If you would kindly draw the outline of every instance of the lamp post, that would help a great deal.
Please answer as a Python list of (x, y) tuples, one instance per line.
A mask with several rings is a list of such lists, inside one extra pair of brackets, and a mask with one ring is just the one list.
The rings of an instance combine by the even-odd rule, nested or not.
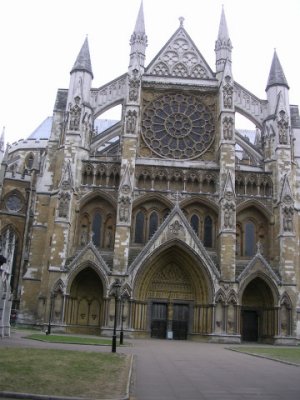
[(123, 320), (124, 304), (125, 296), (123, 295), (121, 295), (121, 323), (120, 338), (120, 342), (119, 340), (120, 345), (123, 345), (123, 334), (124, 336), (123, 329)]
[(114, 298), (115, 304), (114, 323), (113, 333), (112, 340), (112, 352), (116, 352), (116, 341), (117, 343), (116, 336), (117, 319), (118, 303), (119, 295), (120, 293), (121, 283), (119, 279), (116, 279), (112, 286), (112, 294)]
[(50, 305), (49, 316), (48, 327), (46, 332), (46, 336), (47, 335), (51, 334), (51, 324), (52, 316), (53, 304), (54, 296), (55, 296), (53, 292), (51, 292), (50, 299)]

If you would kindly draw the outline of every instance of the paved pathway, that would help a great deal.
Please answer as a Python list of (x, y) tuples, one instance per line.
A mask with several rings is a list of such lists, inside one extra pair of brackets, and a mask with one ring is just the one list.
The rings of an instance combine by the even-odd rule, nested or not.
[(251, 400), (255, 399), (266, 400), (300, 400), (300, 368), (298, 367), (227, 350), (224, 345), (178, 341), (152, 340), (135, 340), (133, 351), (136, 355), (135, 373), (136, 377), (135, 388), (133, 392), (133, 398), (140, 400), (199, 400), (203, 399), (212, 400)]
[[(131, 398), (133, 400), (236, 400), (300, 400), (300, 367), (294, 366), (227, 350), (225, 345), (201, 343), (186, 341), (150, 340), (131, 340), (132, 346), (121, 348), (116, 351), (135, 355), (135, 360)], [(12, 333), (12, 338), (0, 340), (0, 345), (40, 347), (69, 349), (85, 351), (110, 352), (111, 347), (93, 346), (85, 346), (58, 344), (52, 344), (22, 339), (20, 332)]]

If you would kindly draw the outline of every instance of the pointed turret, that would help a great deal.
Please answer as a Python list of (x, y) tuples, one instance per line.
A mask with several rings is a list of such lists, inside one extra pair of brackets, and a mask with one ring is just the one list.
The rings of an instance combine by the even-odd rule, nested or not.
[(225, 15), (224, 8), (222, 7), (221, 17), (220, 22), (219, 28), (218, 37), (215, 44), (216, 60), (216, 71), (217, 73), (223, 71), (227, 59), (231, 64), (231, 56), (232, 46), (228, 31)]
[(134, 31), (131, 37), (130, 42), (131, 47), (130, 60), (129, 68), (132, 70), (135, 69), (139, 70), (140, 68), (144, 68), (145, 58), (145, 52), (147, 45), (147, 36), (145, 32), (144, 14), (143, 9), (143, 0), (141, 3)]
[(89, 73), (92, 77), (93, 79), (93, 74), (92, 69), (90, 55), (88, 41), (88, 40), (87, 36), (78, 55), (74, 65), (71, 71), (70, 72), (71, 74), (76, 71), (84, 71)]
[(287, 112), (289, 111), (289, 87), (284, 73), (275, 49), (270, 70), (267, 84), (266, 89), (267, 97), (268, 101), (269, 115), (276, 113), (278, 106), (278, 98), (280, 97), (281, 104), (281, 108)]
[(78, 107), (77, 114), (79, 109), (83, 103), (88, 104), (90, 103), (90, 94), (91, 84), (93, 77), (90, 55), (88, 42), (88, 38), (86, 37), (72, 69), (70, 72), (70, 81), (68, 97), (67, 106), (69, 112), (71, 108)]
[(290, 88), (289, 87), (284, 73), (278, 57), (275, 49), (274, 53), (270, 71), (267, 85), (266, 90), (266, 91), (272, 86), (284, 86), (288, 89)]

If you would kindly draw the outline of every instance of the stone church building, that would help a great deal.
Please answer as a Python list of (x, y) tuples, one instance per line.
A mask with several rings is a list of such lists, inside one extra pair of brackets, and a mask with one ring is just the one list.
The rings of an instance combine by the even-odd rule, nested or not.
[[(125, 336), (229, 342), (252, 341), (295, 344), (300, 337), (300, 269), (299, 250), (300, 228), (300, 121), (298, 107), (289, 103), (289, 86), (276, 51), (266, 78), (265, 99), (260, 99), (233, 79), (232, 46), (223, 9), (215, 44), (215, 67), (210, 67), (180, 20), (179, 27), (150, 63), (145, 63), (147, 40), (142, 4), (130, 39), (128, 72), (100, 87), (92, 87), (93, 73), (88, 42), (86, 38), (71, 70), (69, 88), (57, 90), (52, 118), (48, 117), (29, 138), (10, 145), (5, 152), (2, 138), (0, 184), (1, 241), (14, 240), (14, 255), (10, 273), (11, 307), (17, 314), (17, 323), (46, 329), (49, 322), (54, 331), (112, 335), (117, 300), (117, 329), (123, 328)], [(250, 132), (237, 129), (235, 121), (237, 113), (247, 118), (255, 128)], [(108, 110), (118, 105), (122, 108), (120, 121), (109, 121), (100, 117)]]

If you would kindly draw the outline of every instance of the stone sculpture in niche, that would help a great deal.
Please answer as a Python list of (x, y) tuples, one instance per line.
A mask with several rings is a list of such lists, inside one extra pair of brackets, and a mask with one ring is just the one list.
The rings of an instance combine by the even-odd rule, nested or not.
[(76, 96), (74, 100), (75, 100), (75, 105), (72, 107), (70, 107), (70, 112), (69, 110), (70, 116), (69, 130), (78, 131), (79, 129), (80, 124), (81, 108), (79, 105), (80, 101), (80, 97), (78, 96)]

